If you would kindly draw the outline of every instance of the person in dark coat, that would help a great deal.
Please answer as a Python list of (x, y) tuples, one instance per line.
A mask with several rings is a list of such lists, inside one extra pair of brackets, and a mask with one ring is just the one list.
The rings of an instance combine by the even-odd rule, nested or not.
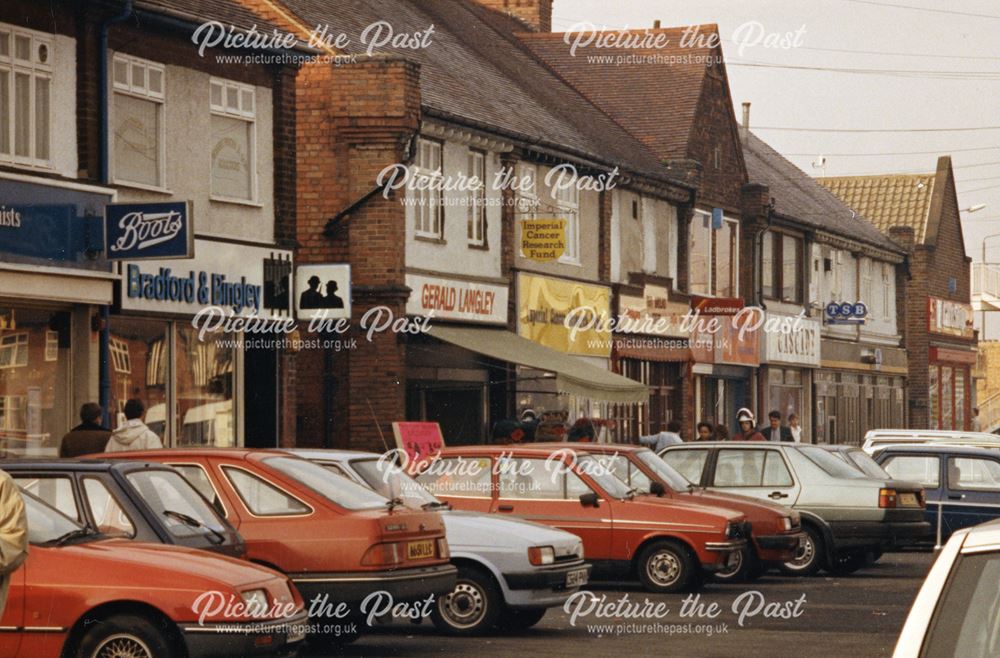
[(780, 412), (776, 410), (772, 410), (768, 415), (769, 421), (769, 426), (763, 426), (757, 430), (767, 441), (784, 442), (795, 442), (790, 427), (781, 424), (782, 417)]
[(89, 402), (82, 405), (79, 415), (82, 422), (67, 433), (62, 439), (59, 451), (60, 458), (70, 458), (83, 455), (103, 452), (111, 435), (111, 430), (101, 425), (102, 408), (97, 403)]

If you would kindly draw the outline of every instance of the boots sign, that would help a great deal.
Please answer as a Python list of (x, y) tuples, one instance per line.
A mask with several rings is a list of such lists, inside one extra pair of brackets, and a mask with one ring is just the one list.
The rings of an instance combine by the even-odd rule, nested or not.
[(190, 202), (181, 202), (108, 204), (105, 211), (105, 253), (109, 260), (135, 260), (192, 258), (194, 254), (194, 234)]

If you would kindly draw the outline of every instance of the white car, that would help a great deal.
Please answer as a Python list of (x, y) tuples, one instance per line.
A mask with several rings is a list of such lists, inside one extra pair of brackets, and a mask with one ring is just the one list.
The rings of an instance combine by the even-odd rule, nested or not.
[(953, 656), (965, 658), (994, 658), (1000, 655), (1000, 532), (1000, 522), (995, 521), (955, 532), (943, 549), (926, 578), (914, 602), (895, 648), (894, 658)]
[(902, 429), (879, 429), (868, 431), (865, 435), (862, 450), (870, 455), (890, 445), (931, 444), (938, 443), (1000, 449), (1000, 435), (983, 432), (974, 432), (939, 430)]
[(576, 535), (542, 525), (516, 519), (505, 519), (490, 515), (452, 510), (406, 474), (381, 460), (379, 454), (356, 451), (295, 449), (287, 451), (321, 465), (335, 473), (373, 489), (391, 500), (398, 499), (409, 508), (441, 510), (453, 563), (458, 569), (457, 583), (452, 593), (438, 599), (430, 617), (438, 630), (457, 635), (476, 635), (496, 629), (524, 629), (538, 623), (549, 608), (559, 606), (588, 582), (591, 566), (584, 562), (582, 541)]

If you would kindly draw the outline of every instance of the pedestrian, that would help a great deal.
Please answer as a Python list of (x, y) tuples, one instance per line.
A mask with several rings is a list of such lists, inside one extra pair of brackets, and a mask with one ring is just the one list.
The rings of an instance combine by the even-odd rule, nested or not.
[(0, 470), (0, 616), (2, 616), (5, 607), (12, 575), (28, 556), (28, 535), (27, 520), (24, 502), (17, 484), (6, 472)]
[(769, 426), (763, 426), (757, 430), (768, 440), (775, 442), (793, 442), (794, 439), (789, 427), (782, 425), (781, 420), (781, 413), (775, 409), (768, 413)]
[(71, 458), (104, 451), (111, 434), (111, 430), (101, 425), (102, 407), (96, 403), (88, 402), (81, 406), (79, 413), (81, 423), (70, 430), (62, 439), (59, 451), (59, 458)]
[(536, 429), (539, 422), (537, 413), (532, 409), (529, 408), (522, 411), (520, 418), (521, 427), (524, 433), (523, 442), (534, 442)]
[(575, 421), (573, 425), (569, 430), (567, 434), (567, 440), (571, 442), (596, 442), (596, 430), (594, 425), (590, 418), (582, 417)]
[(970, 426), (972, 431), (981, 431), (981, 421), (979, 417), (980, 411), (978, 407), (974, 407), (972, 410), (972, 417), (970, 422)]
[(668, 446), (683, 443), (683, 440), (679, 433), (682, 427), (680, 422), (675, 420), (670, 420), (667, 425), (666, 430), (653, 435), (643, 436), (639, 437), (639, 444), (650, 446), (655, 452), (659, 452)]
[(727, 441), (731, 439), (728, 427), (721, 423), (715, 426), (715, 439), (719, 441)]
[(161, 440), (141, 419), (145, 409), (141, 399), (128, 399), (124, 407), (125, 422), (113, 431), (105, 449), (106, 452), (132, 451), (140, 450), (159, 449), (163, 447)]
[(792, 435), (794, 442), (801, 443), (802, 439), (802, 429), (797, 414), (793, 413), (788, 416), (789, 425), (789, 429)]
[(715, 432), (713, 427), (710, 423), (703, 421), (697, 423), (696, 428), (698, 437), (697, 438), (698, 441), (710, 441), (715, 439)]
[(733, 440), (738, 441), (766, 441), (765, 437), (755, 429), (755, 418), (753, 412), (746, 408), (741, 408), (737, 413), (737, 421), (741, 431), (733, 436)]

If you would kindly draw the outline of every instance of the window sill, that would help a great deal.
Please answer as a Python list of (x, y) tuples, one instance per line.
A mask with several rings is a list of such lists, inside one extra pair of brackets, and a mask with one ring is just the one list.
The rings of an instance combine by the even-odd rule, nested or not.
[(209, 199), (211, 203), (221, 203), (258, 208), (263, 208), (264, 204), (258, 201), (249, 200), (216, 196), (210, 196)]
[(170, 196), (174, 194), (172, 190), (164, 187), (150, 185), (114, 179), (112, 184), (119, 187), (139, 190)]
[(481, 251), (489, 251), (489, 245), (485, 243), (473, 243), (471, 242), (466, 244), (469, 249)]
[(583, 266), (581, 261), (577, 259), (567, 259), (561, 258), (557, 260), (557, 264), (577, 267), (581, 267)]
[(51, 162), (34, 162), (4, 155), (0, 157), (0, 165), (12, 167), (27, 170), (38, 173), (53, 173), (55, 170)]
[(441, 245), (446, 245), (447, 241), (441, 237), (424, 235), (418, 234), (414, 234), (414, 239), (418, 241)]

